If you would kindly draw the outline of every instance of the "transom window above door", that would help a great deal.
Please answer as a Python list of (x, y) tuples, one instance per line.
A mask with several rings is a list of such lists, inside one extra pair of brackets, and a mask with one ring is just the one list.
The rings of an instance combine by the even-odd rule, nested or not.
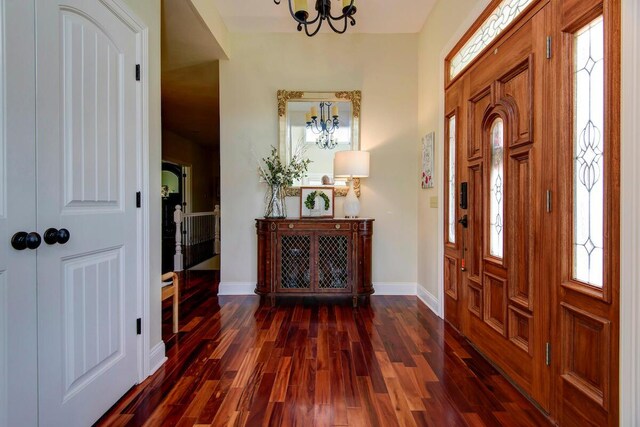
[(503, 0), (482, 23), (462, 47), (454, 51), (455, 55), (449, 59), (449, 78), (452, 80), (464, 69), (494, 40), (534, 1), (532, 0)]

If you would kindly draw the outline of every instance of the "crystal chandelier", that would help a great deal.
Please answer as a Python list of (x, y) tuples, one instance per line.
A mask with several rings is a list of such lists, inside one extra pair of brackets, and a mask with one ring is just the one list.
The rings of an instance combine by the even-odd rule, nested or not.
[[(304, 28), (305, 33), (310, 37), (318, 33), (324, 21), (327, 21), (332, 30), (337, 33), (341, 34), (345, 32), (349, 22), (354, 26), (356, 22), (353, 16), (356, 12), (355, 0), (338, 0), (342, 2), (341, 16), (334, 16), (331, 11), (331, 0), (315, 0), (315, 9), (317, 13), (314, 19), (310, 19), (308, 9), (308, 0), (287, 0), (288, 2), (291, 15), (298, 24), (297, 28), (299, 32)], [(314, 26), (317, 22), (317, 26), (311, 31), (309, 31), (309, 26)], [(282, 0), (274, 0), (274, 3), (279, 5)], [(342, 20), (344, 24), (337, 24)]]
[(306, 114), (306, 127), (312, 131), (317, 136), (316, 144), (319, 148), (332, 150), (338, 143), (338, 141), (334, 135), (335, 130), (339, 128), (339, 113), (338, 106), (334, 105), (330, 102), (320, 102), (320, 116), (318, 116), (318, 107), (312, 106), (310, 112)]

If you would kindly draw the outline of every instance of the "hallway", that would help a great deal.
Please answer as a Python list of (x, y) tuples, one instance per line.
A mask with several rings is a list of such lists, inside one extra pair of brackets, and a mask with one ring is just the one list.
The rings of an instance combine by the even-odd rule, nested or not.
[(143, 384), (132, 389), (97, 425), (110, 426), (278, 425), (447, 426), (530, 426), (549, 425), (544, 417), (458, 335), (415, 297), (372, 296), (370, 305), (352, 309), (349, 300), (281, 300), (274, 308), (253, 296), (217, 297), (201, 291), (185, 304), (178, 337), (167, 341), (167, 363)]

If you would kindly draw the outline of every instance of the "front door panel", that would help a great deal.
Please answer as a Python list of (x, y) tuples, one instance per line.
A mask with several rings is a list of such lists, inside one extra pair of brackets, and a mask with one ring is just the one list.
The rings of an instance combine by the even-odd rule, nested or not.
[[(537, 255), (549, 249), (543, 236), (550, 232), (545, 222), (545, 190), (542, 178), (546, 147), (550, 138), (539, 108), (547, 102), (547, 94), (542, 82), (551, 75), (551, 62), (545, 55), (545, 33), (551, 7), (543, 7), (525, 20), (517, 31), (499, 41), (497, 46), (480, 59), (447, 90), (447, 111), (461, 111), (466, 119), (457, 121), (466, 140), (458, 137), (456, 159), (461, 180), (467, 183), (467, 209), (460, 209), (459, 216), (467, 215), (467, 228), (457, 226), (463, 250), (459, 252), (444, 250), (445, 290), (452, 288), (460, 271), (462, 291), (457, 293), (458, 302), (447, 305), (446, 319), (460, 325), (461, 331), (485, 354), (545, 409), (550, 410), (549, 388), (551, 373), (545, 358), (546, 343), (550, 341), (549, 330), (549, 283), (540, 280), (543, 258)], [(446, 292), (446, 300), (453, 300), (454, 293)], [(448, 95), (462, 92), (462, 96)]]

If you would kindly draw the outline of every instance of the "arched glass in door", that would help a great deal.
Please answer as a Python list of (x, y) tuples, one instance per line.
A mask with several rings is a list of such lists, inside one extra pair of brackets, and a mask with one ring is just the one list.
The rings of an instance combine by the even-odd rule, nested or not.
[(503, 258), (504, 226), (504, 126), (504, 121), (500, 118), (496, 118), (491, 127), (490, 139), (491, 155), (490, 182), (490, 255), (499, 258)]

